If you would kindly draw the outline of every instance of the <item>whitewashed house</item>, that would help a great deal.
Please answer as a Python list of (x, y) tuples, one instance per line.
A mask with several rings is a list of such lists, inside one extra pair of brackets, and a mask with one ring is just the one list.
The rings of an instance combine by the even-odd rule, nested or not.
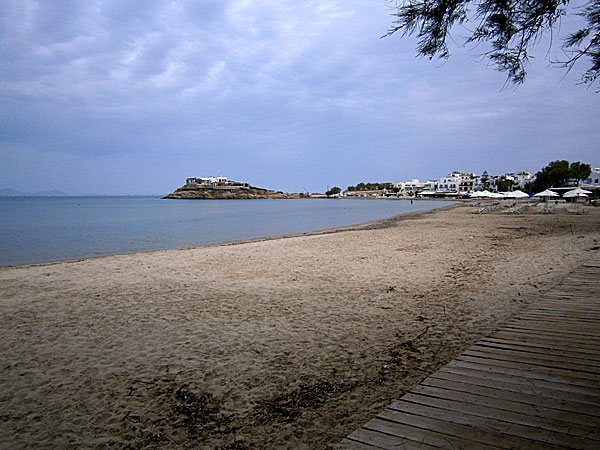
[(440, 178), (437, 182), (437, 192), (445, 194), (458, 194), (461, 180), (459, 176), (454, 174), (444, 177)]
[(521, 189), (525, 187), (525, 185), (534, 181), (536, 177), (534, 175), (527, 171), (521, 171), (510, 174), (511, 175), (512, 175), (515, 182), (519, 187)]
[(600, 189), (600, 168), (593, 168), (589, 177), (583, 181), (581, 186), (585, 189)]
[(199, 177), (186, 178), (186, 184), (197, 184), (207, 186), (212, 186), (227, 185), (229, 181), (227, 177), (207, 177), (203, 178)]

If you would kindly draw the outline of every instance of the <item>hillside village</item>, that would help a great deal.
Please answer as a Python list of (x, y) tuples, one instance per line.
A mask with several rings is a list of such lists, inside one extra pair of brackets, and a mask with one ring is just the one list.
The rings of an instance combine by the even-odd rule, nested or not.
[[(468, 196), (472, 193), (486, 190), (492, 192), (502, 192), (520, 190), (524, 189), (526, 185), (535, 181), (536, 176), (528, 171), (521, 171), (497, 175), (489, 175), (486, 170), (481, 176), (471, 172), (463, 172), (455, 171), (450, 174), (435, 180), (423, 181), (415, 178), (409, 181), (384, 183), (360, 183), (355, 186), (350, 186), (344, 191), (331, 193), (330, 196), (343, 197), (363, 197), (374, 196), (397, 197), (455, 197)], [(600, 189), (600, 168), (593, 168), (590, 176), (581, 182), (581, 186), (586, 189)], [(573, 184), (578, 184), (574, 179)]]

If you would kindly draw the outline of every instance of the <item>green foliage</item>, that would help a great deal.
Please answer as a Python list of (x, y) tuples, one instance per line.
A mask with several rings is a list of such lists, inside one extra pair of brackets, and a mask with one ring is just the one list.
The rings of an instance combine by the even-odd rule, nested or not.
[(448, 58), (450, 54), (447, 44), (451, 29), (456, 25), (462, 25), (461, 31), (471, 32), (470, 36), (465, 37), (465, 44), (488, 43), (489, 47), (483, 54), (497, 70), (507, 73), (509, 83), (519, 84), (524, 82), (531, 52), (544, 34), (553, 32), (558, 26), (562, 17), (568, 14), (579, 14), (585, 18), (587, 25), (563, 39), (563, 48), (567, 56), (567, 61), (555, 61), (554, 64), (570, 70), (577, 61), (583, 57), (591, 59), (591, 67), (582, 75), (583, 83), (593, 83), (600, 75), (600, 0), (589, 0), (585, 7), (578, 13), (566, 10), (570, 0), (400, 0), (397, 5), (395, 15), (396, 19), (386, 37), (400, 30), (405, 35), (416, 35), (418, 39), (417, 52), (418, 56)]
[(584, 164), (580, 162), (575, 162), (570, 165), (571, 178), (575, 178), (578, 182), (581, 180), (588, 178), (591, 174), (591, 169), (592, 169), (590, 164)]
[(498, 191), (505, 192), (512, 191), (513, 188), (516, 184), (513, 180), (505, 178), (502, 178), (496, 181), (496, 185), (498, 189)]
[(355, 186), (348, 186), (347, 191), (366, 191), (383, 190), (387, 189), (389, 190), (393, 189), (392, 183), (365, 183), (361, 182)]
[(341, 192), (341, 188), (336, 186), (334, 186), (326, 192), (327, 197), (339, 194)]
[(571, 180), (578, 181), (588, 177), (591, 173), (591, 165), (578, 162), (570, 163), (565, 160), (557, 160), (550, 163), (545, 167), (536, 173), (536, 178), (534, 182), (530, 183), (525, 186), (525, 191), (529, 193), (536, 193), (552, 187), (561, 187)]

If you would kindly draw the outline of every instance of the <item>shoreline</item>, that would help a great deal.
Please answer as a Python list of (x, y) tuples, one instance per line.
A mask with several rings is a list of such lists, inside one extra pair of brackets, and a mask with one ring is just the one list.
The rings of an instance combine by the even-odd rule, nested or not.
[[(290, 238), (304, 236), (327, 234), (363, 229), (365, 227), (377, 227), (386, 223), (399, 221), (401, 217), (405, 220), (411, 218), (403, 216), (410, 216), (419, 217), (419, 213), (426, 213), (447, 208), (459, 206), (463, 203), (453, 199), (454, 204), (426, 210), (402, 213), (386, 218), (354, 224), (342, 226), (297, 233), (247, 239), (227, 241), (207, 245), (144, 251), (128, 253), (119, 253), (113, 254), (70, 259), (9, 265), (0, 266), (0, 270), (7, 268), (53, 265), (63, 263), (73, 263), (91, 260), (121, 256), (150, 254), (159, 252), (180, 251), (213, 247), (228, 246), (248, 243)], [(390, 199), (393, 200), (411, 200), (409, 199)], [(361, 199), (364, 200), (380, 200), (378, 199)], [(274, 200), (287, 200), (285, 199), (271, 199)], [(431, 199), (424, 199), (428, 201)]]
[(0, 347), (4, 364), (0, 387), (3, 403), (0, 448), (113, 446), (191, 448), (326, 448), (340, 441), (379, 410), (532, 302), (600, 249), (600, 208), (590, 208), (587, 214), (573, 216), (560, 207), (556, 214), (472, 214), (472, 208), (459, 204), (433, 210), (404, 214), (375, 222), (290, 236), (185, 249), (94, 258), (81, 261), (7, 267), (0, 269)]

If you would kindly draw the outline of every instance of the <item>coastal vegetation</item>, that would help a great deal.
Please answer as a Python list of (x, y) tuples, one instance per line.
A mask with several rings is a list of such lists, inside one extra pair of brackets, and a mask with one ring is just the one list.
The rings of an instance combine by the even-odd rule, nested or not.
[(326, 192), (326, 196), (328, 197), (337, 195), (341, 193), (341, 188), (337, 186), (335, 186), (333, 187), (327, 191)]
[(361, 182), (354, 186), (348, 186), (347, 189), (349, 191), (367, 191), (393, 189), (393, 183), (386, 182), (382, 183), (377, 182), (375, 183), (367, 183)]
[[(397, 3), (393, 25), (385, 36), (389, 36), (399, 31), (404, 35), (415, 35), (418, 39), (417, 54), (431, 59), (436, 56), (445, 60), (451, 55), (446, 40), (458, 38), (450, 35), (453, 26), (460, 26), (460, 30), (469, 33), (463, 38), (464, 44), (470, 44), (471, 48), (478, 48), (478, 55), (487, 60), (498, 70), (507, 74), (509, 82), (517, 85), (524, 82), (532, 52), (544, 36), (560, 33), (561, 20), (568, 16), (581, 16), (587, 22), (576, 31), (562, 37), (565, 60), (550, 61), (551, 65), (571, 70), (579, 60), (588, 59), (591, 64), (581, 77), (581, 83), (594, 83), (600, 75), (600, 0), (589, 0), (584, 5), (570, 8), (571, 0), (516, 0), (512, 2), (497, 0), (437, 0), (425, 1), (405, 0)], [(488, 45), (488, 50), (480, 51), (478, 44)]]
[(591, 166), (585, 163), (577, 162), (570, 163), (566, 160), (557, 160), (551, 162), (546, 166), (536, 173), (536, 177), (534, 181), (526, 185), (524, 190), (529, 193), (533, 193), (540, 192), (551, 187), (558, 187), (563, 186), (570, 181), (574, 181), (578, 183), (582, 180), (590, 176), (591, 172)]

